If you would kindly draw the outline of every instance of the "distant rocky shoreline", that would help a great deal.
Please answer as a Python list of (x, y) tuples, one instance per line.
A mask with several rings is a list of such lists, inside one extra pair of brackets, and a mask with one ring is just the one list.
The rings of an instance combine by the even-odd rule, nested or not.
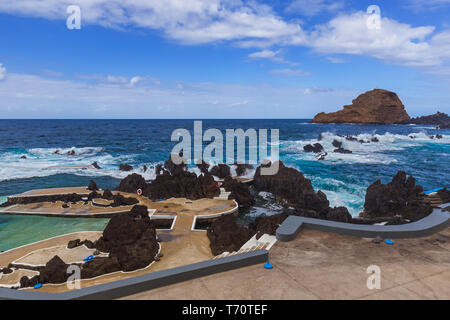
[(355, 123), (362, 124), (408, 124), (433, 125), (440, 129), (446, 129), (450, 128), (450, 118), (447, 114), (439, 112), (433, 115), (411, 118), (406, 111), (402, 102), (399, 98), (396, 93), (387, 90), (379, 89), (376, 89), (366, 92), (360, 95), (349, 105), (344, 106), (342, 110), (330, 113), (319, 113), (313, 118), (312, 123), (331, 124)]

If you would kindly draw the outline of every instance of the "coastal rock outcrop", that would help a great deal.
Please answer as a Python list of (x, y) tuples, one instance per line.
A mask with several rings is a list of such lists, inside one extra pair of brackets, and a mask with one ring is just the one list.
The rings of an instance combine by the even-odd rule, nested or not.
[(425, 217), (432, 212), (432, 208), (430, 204), (422, 199), (422, 187), (416, 184), (415, 179), (411, 176), (407, 178), (405, 171), (399, 171), (394, 177), (391, 182), (383, 185), (379, 179), (367, 188), (365, 199), (364, 210), (362, 214), (362, 218), (384, 218), (401, 217), (404, 223), (416, 221)]
[[(186, 171), (187, 170), (187, 166), (186, 161), (183, 157), (183, 153), (181, 151), (178, 155), (176, 154), (172, 154), (170, 155), (168, 160), (164, 162), (164, 168), (170, 172), (168, 173), (174, 174), (176, 170)], [(172, 157), (176, 159), (180, 164), (175, 164), (173, 160), (172, 161)], [(159, 173), (161, 174), (161, 170)]]
[(312, 122), (315, 123), (354, 123), (377, 124), (392, 124), (410, 120), (409, 116), (405, 110), (404, 106), (396, 93), (390, 91), (379, 89), (374, 89), (358, 96), (352, 103), (353, 104), (344, 106), (343, 110), (327, 114), (322, 112), (316, 115)]
[(306, 208), (315, 209), (317, 204), (323, 202), (319, 195), (315, 193), (310, 180), (306, 179), (301, 172), (294, 168), (286, 167), (281, 160), (279, 162), (279, 171), (274, 175), (261, 175), (261, 168), (264, 166), (268, 166), (271, 164), (264, 164), (258, 167), (256, 170), (254, 178), (254, 186), (256, 190), (269, 192), (283, 199), (292, 205), (300, 204)]
[(274, 175), (261, 175), (261, 166), (257, 168), (254, 178), (254, 186), (256, 190), (270, 192), (283, 200), (285, 206), (289, 206), (294, 208), (293, 215), (329, 220), (344, 222), (351, 222), (351, 216), (346, 208), (342, 207), (336, 208), (330, 208), (326, 195), (321, 191), (315, 192), (310, 181), (304, 177), (302, 173), (295, 169), (287, 167), (280, 161), (278, 173)]
[(249, 170), (253, 170), (254, 168), (254, 166), (250, 164), (244, 163), (236, 163), (234, 164), (236, 167), (236, 175), (239, 176), (244, 176)]
[(201, 160), (196, 163), (196, 167), (200, 169), (201, 172), (205, 174), (209, 172), (209, 170), (210, 164)]
[(223, 179), (231, 175), (230, 167), (228, 165), (224, 164), (220, 163), (222, 164), (215, 165), (215, 166), (211, 168), (210, 173), (215, 176), (219, 178), (219, 179)]
[(249, 208), (255, 204), (255, 201), (247, 185), (239, 182), (229, 176), (225, 178), (223, 185), (226, 191), (231, 192), (229, 199), (234, 199), (238, 203), (240, 208)]
[(442, 113), (438, 111), (437, 113), (432, 115), (413, 118), (406, 121), (400, 122), (403, 124), (429, 125), (435, 125), (439, 127), (441, 129), (450, 128), (450, 117), (447, 113)]
[(130, 175), (129, 175), (120, 181), (119, 186), (114, 190), (129, 193), (136, 193), (138, 189), (144, 190), (147, 185), (146, 181), (145, 180), (141, 175), (134, 173)]
[(232, 252), (237, 251), (250, 239), (252, 235), (249, 229), (245, 227), (238, 225), (236, 221), (236, 217), (229, 215), (224, 215), (219, 218), (211, 223), (207, 230), (207, 236), (210, 241), (210, 247), (212, 252), (215, 256), (220, 254), (224, 252)]
[(143, 189), (143, 195), (151, 199), (157, 200), (158, 199), (165, 199), (173, 197), (178, 198), (187, 198), (193, 200), (204, 198), (212, 198), (219, 195), (220, 191), (212, 175), (208, 173), (198, 176), (194, 173), (178, 169), (172, 175), (167, 171), (165, 171), (149, 184)]

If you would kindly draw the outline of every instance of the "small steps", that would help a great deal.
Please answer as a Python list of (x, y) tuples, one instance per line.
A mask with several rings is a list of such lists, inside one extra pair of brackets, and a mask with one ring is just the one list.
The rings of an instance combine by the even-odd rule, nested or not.
[(423, 201), (429, 201), (431, 206), (434, 207), (438, 207), (442, 205), (443, 203), (443, 202), (437, 193), (431, 193), (433, 194), (426, 195), (423, 199)]
[(258, 250), (268, 250), (274, 245), (276, 241), (276, 237), (264, 234), (260, 239), (256, 240), (256, 235), (252, 238), (240, 248), (240, 250), (232, 252), (225, 252), (213, 258), (214, 259), (222, 258), (244, 253), (245, 253)]
[(232, 192), (227, 192), (224, 188), (220, 188), (220, 195), (217, 197), (212, 198), (215, 200), (229, 200), (229, 196), (231, 193)]

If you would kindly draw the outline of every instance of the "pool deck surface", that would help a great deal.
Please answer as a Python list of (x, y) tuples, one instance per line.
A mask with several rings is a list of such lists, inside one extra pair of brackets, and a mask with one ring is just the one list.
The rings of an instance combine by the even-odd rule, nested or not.
[[(424, 238), (395, 240), (394, 246), (383, 243), (376, 244), (370, 239), (343, 236), (305, 229), (293, 242), (278, 242), (270, 249), (270, 263), (275, 267), (271, 270), (264, 269), (262, 265), (251, 266), (151, 290), (123, 298), (124, 299), (214, 299), (315, 299), (450, 299), (450, 227), (438, 234)], [(381, 271), (381, 289), (369, 290), (366, 285), (369, 275), (366, 269), (371, 265), (378, 265)]]

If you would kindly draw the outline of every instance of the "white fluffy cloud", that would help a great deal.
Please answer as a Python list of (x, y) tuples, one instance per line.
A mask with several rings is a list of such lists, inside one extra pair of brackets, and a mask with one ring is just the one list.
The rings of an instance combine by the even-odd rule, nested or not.
[(442, 64), (450, 60), (450, 31), (435, 33), (435, 27), (431, 26), (414, 27), (386, 18), (382, 18), (380, 30), (367, 28), (367, 15), (361, 11), (350, 15), (340, 15), (324, 25), (317, 26), (315, 30), (310, 34), (308, 44), (317, 51), (331, 54), (336, 53), (366, 55), (386, 61), (403, 65), (428, 67)]
[(2, 63), (0, 63), (0, 81), (4, 79), (5, 79), (7, 70), (6, 70), (5, 66), (4, 68)]
[(259, 4), (253, 1), (246, 2), (238, 0), (136, 0), (131, 1), (115, 0), (48, 0), (44, 1), (36, 0), (1, 0), (0, 5), (0, 11), (9, 13), (54, 19), (67, 19), (66, 9), (68, 5), (78, 5), (81, 9), (82, 24), (98, 24), (105, 27), (120, 28), (131, 26), (161, 30), (166, 36), (188, 44), (196, 44), (230, 40), (247, 39), (256, 39), (260, 40), (278, 38), (287, 39), (301, 35), (302, 31), (298, 24), (288, 23), (274, 13), (269, 6)]

